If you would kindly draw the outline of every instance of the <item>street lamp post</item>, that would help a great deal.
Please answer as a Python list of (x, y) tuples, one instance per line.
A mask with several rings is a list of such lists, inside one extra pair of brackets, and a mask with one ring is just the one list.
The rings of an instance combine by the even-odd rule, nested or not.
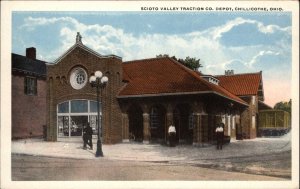
[[(89, 81), (92, 87), (95, 87), (97, 90), (97, 114), (98, 120), (97, 124), (98, 128), (98, 135), (97, 146), (96, 157), (103, 157), (102, 145), (101, 141), (102, 131), (102, 123), (101, 124), (101, 130), (100, 127), (100, 105), (99, 107), (100, 99), (100, 95), (99, 94), (101, 89), (101, 99), (102, 97), (102, 90), (106, 85), (108, 81), (108, 79), (105, 75), (104, 77), (101, 71), (96, 71), (93, 76), (90, 77)], [(101, 118), (101, 123), (102, 121), (102, 119)]]

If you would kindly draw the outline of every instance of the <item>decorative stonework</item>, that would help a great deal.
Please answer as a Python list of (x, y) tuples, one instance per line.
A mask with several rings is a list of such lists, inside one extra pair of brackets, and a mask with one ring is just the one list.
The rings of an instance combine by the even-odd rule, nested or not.
[(73, 69), (70, 76), (70, 83), (73, 88), (77, 90), (81, 89), (86, 85), (87, 81), (88, 80), (86, 71), (83, 68), (77, 67)]

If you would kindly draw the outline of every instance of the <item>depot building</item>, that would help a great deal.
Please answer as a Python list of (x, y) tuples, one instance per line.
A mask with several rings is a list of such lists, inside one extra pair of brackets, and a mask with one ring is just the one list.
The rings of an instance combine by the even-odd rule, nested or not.
[[(97, 121), (101, 122), (102, 139), (104, 143), (118, 143), (132, 141), (149, 143), (166, 143), (168, 139), (167, 132), (169, 126), (174, 125), (176, 129), (176, 140), (180, 143), (195, 145), (211, 144), (215, 139), (215, 132), (216, 124), (221, 122), (225, 123), (224, 134), (230, 138), (256, 138), (257, 124), (259, 107), (262, 107), (264, 98), (262, 78), (262, 72), (241, 74), (235, 74), (231, 71), (227, 71), (225, 75), (214, 76), (205, 74), (189, 69), (171, 58), (164, 57), (123, 62), (121, 57), (114, 55), (102, 55), (89, 48), (82, 43), (79, 32), (74, 44), (53, 63), (45, 63), (46, 70), (41, 81), (44, 85), (32, 82), (33, 88), (37, 91), (35, 95), (30, 95), (30, 98), (38, 98), (46, 103), (40, 103), (40, 109), (35, 105), (32, 111), (42, 112), (45, 118), (41, 120), (30, 132), (32, 133), (43, 128), (48, 141), (56, 141), (62, 139), (81, 137), (84, 125), (91, 124), (94, 136), (98, 134)], [(97, 71), (101, 71), (108, 79), (108, 84), (101, 90), (100, 113), (100, 120), (97, 119), (97, 98), (96, 89), (90, 85), (89, 78)], [(17, 123), (13, 123), (12, 128), (22, 128)], [(25, 135), (30, 130), (24, 130), (19, 135)], [(40, 91), (46, 91), (46, 95), (39, 96)], [(22, 76), (17, 77), (27, 77), (24, 70)], [(34, 74), (29, 78), (36, 78)], [(13, 129), (13, 136), (15, 131), (20, 129)], [(19, 111), (16, 107), (14, 111)], [(24, 57), (29, 59), (33, 57)]]

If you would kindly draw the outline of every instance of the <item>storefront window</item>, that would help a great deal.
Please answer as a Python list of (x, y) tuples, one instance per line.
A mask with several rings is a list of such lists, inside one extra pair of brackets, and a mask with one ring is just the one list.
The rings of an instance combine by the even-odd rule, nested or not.
[(58, 113), (68, 113), (69, 111), (69, 102), (65, 102), (58, 105)]
[(98, 127), (97, 124), (98, 126), (97, 122), (98, 124), (97, 120), (97, 116), (95, 115), (91, 115), (90, 118), (90, 125), (92, 128), (94, 136), (95, 135), (97, 135), (98, 131)]
[[(95, 101), (90, 101), (90, 112), (97, 112), (97, 102)], [(101, 109), (101, 103), (99, 108)]]
[[(92, 128), (94, 136), (95, 135), (97, 135), (98, 128), (97, 125), (97, 103), (96, 101), (84, 100), (73, 100), (69, 101), (63, 102), (57, 105), (57, 131), (58, 137), (63, 137), (82, 136), (83, 130), (83, 128), (89, 124)], [(100, 120), (101, 118), (101, 103), (100, 105)]]
[(72, 100), (71, 103), (71, 113), (79, 113), (88, 112), (88, 101), (86, 100)]
[(87, 126), (88, 122), (88, 116), (71, 116), (71, 121), (70, 130), (71, 136), (82, 136), (83, 128)]

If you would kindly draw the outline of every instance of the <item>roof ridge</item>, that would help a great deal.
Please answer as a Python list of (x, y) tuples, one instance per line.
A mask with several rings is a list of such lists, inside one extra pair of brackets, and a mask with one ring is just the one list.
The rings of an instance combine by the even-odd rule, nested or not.
[(33, 59), (29, 58), (24, 55), (17, 54), (15, 53), (10, 53), (14, 56), (19, 56), (23, 58), (28, 59), (32, 61), (36, 61), (44, 63), (48, 63), (48, 62), (43, 60), (37, 59)]
[[(206, 80), (202, 78), (202, 76), (196, 73), (195, 70), (193, 70), (181, 64), (177, 61), (169, 57), (166, 58), (168, 58), (175, 64), (181, 67), (181, 69), (182, 69), (193, 76), (193, 77), (202, 82), (205, 86), (209, 87), (213, 92), (214, 90), (213, 87), (219, 88), (217, 87), (223, 88), (219, 90), (225, 90), (225, 91), (239, 99), (241, 102), (245, 103), (245, 101), (244, 101), (237, 96), (231, 92), (227, 90), (223, 87), (222, 86), (213, 84)], [(216, 91), (214, 92), (216, 92), (220, 94), (221, 95), (223, 95)], [(230, 99), (235, 101), (237, 100), (234, 99)]]
[(213, 75), (211, 76), (218, 77), (228, 77), (232, 76), (245, 75), (253, 75), (260, 74), (263, 72), (261, 71), (257, 72), (247, 73), (241, 73), (229, 75), (224, 75), (226, 74), (222, 75)]
[[(190, 74), (195, 78), (201, 81), (207, 81), (204, 79), (199, 75), (194, 72), (195, 71), (181, 64), (177, 61), (176, 60), (169, 57), (168, 57), (171, 61), (177, 65), (183, 70)], [(209, 84), (208, 86), (206, 82), (205, 84), (206, 86), (210, 87)]]
[(159, 59), (166, 59), (169, 57), (156, 57), (154, 58), (147, 58), (135, 60), (126, 61), (122, 62), (126, 64), (137, 63), (145, 61), (153, 61)]

